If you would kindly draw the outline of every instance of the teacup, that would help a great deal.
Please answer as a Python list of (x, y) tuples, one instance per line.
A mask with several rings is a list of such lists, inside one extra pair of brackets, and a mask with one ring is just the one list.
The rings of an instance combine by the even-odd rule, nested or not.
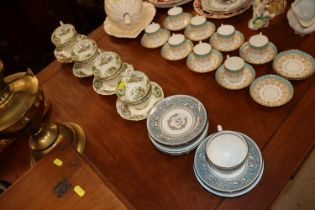
[(168, 40), (168, 44), (172, 46), (173, 47), (178, 47), (183, 44), (185, 40), (185, 36), (181, 34), (173, 34)]
[(218, 35), (223, 38), (235, 38), (233, 37), (235, 33), (235, 31), (236, 31), (234, 26), (232, 25), (225, 25), (221, 24), (221, 25), (217, 30)]
[(237, 132), (233, 131), (223, 130), (221, 126), (218, 126), (218, 132), (212, 135), (208, 141), (206, 148), (206, 157), (214, 172), (220, 176), (232, 178), (237, 176), (241, 174), (244, 169), (248, 154), (249, 149), (245, 138)]
[(142, 38), (141, 43), (144, 47), (151, 48), (156, 48), (161, 46), (165, 44), (170, 36), (170, 32), (167, 29), (161, 28), (160, 24), (156, 23), (153, 22), (145, 28), (145, 33)]
[(227, 58), (224, 63), (224, 67), (226, 71), (227, 76), (230, 81), (236, 83), (241, 81), (242, 79), (243, 71), (245, 64), (244, 60), (240, 57), (236, 56), (229, 57), (229, 55), (228, 54)]
[(208, 38), (212, 35), (215, 30), (215, 26), (213, 23), (209, 22), (208, 23), (206, 19), (204, 16), (200, 16), (196, 15), (195, 17), (191, 18), (190, 23), (186, 28), (184, 33), (186, 37), (193, 41), (200, 41)]
[(261, 32), (260, 34), (254, 35), (250, 37), (249, 42), (248, 42), (251, 48), (258, 50), (262, 50), (266, 48), (269, 42), (269, 41), (268, 37), (264, 35)]
[(168, 15), (168, 16), (164, 21), (163, 23), (164, 27), (170, 30), (175, 31), (181, 30), (185, 28), (189, 23), (191, 18), (191, 14), (183, 12), (183, 8), (181, 7), (172, 7), (174, 8), (170, 8), (167, 13)]
[(193, 51), (194, 54), (199, 57), (203, 57), (209, 55), (211, 52), (212, 48), (210, 44), (206, 43), (204, 43), (200, 41), (197, 45), (194, 46)]

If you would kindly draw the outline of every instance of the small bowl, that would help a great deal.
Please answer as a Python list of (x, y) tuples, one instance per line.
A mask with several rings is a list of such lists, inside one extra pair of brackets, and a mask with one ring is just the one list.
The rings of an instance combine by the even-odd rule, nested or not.
[(239, 134), (237, 132), (224, 130), (226, 131), (220, 131), (212, 136), (209, 140), (206, 147), (206, 156), (210, 164), (216, 169), (221, 172), (225, 172), (232, 173), (243, 166), (247, 158), (248, 152), (248, 145), (245, 139)]

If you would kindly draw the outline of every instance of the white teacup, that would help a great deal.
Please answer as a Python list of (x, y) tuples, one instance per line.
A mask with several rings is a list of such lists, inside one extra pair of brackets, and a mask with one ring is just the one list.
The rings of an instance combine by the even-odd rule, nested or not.
[(174, 47), (179, 46), (184, 43), (185, 39), (185, 36), (182, 34), (174, 34), (169, 38), (168, 43), (169, 45), (174, 46)]
[(246, 160), (248, 155), (248, 145), (244, 137), (238, 133), (234, 131), (222, 130), (222, 126), (218, 126), (218, 132), (212, 135), (207, 144), (206, 149), (206, 156), (213, 169), (216, 174), (222, 177), (228, 178), (232, 178), (237, 176), (241, 174), (245, 167)]
[(224, 25), (222, 24), (217, 30), (218, 35), (224, 38), (228, 38), (232, 37), (235, 33), (235, 31), (236, 31), (234, 26), (232, 25)]
[(209, 55), (212, 49), (212, 46), (210, 44), (206, 43), (204, 43), (200, 41), (197, 45), (195, 45), (193, 49), (193, 53), (197, 56), (200, 56), (201, 57)]
[(249, 41), (249, 45), (253, 48), (257, 50), (262, 50), (268, 45), (269, 41), (268, 37), (264, 35), (261, 32), (260, 34), (254, 35), (250, 37)]
[(240, 57), (236, 56), (229, 57), (229, 55), (228, 54), (227, 58), (224, 63), (224, 67), (226, 71), (228, 78), (231, 82), (235, 82), (236, 83), (241, 81), (242, 79), (243, 71), (245, 64), (244, 60)]

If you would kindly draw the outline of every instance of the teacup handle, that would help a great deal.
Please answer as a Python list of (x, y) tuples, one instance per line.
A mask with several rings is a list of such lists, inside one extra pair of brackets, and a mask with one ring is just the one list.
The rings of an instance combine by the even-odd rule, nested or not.
[(223, 127), (221, 125), (217, 125), (217, 131), (219, 132), (223, 131)]

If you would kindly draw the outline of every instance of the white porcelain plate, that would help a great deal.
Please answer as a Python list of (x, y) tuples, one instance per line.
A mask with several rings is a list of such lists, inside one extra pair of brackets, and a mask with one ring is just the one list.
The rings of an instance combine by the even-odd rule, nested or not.
[(292, 99), (294, 92), (294, 90), (292, 84), (286, 79), (282, 77), (275, 75), (270, 75), (272, 74), (268, 75), (265, 75), (258, 78), (251, 84), (250, 89), (250, 94), (254, 101), (264, 106), (271, 107), (276, 107), (284, 105)]
[(304, 79), (309, 77), (314, 73), (315, 69), (315, 63), (314, 58), (310, 55), (302, 51), (296, 50), (287, 50), (289, 51), (284, 51), (278, 54), (274, 60), (273, 64), (273, 68), (276, 73), (288, 79), (295, 80), (299, 80)]

